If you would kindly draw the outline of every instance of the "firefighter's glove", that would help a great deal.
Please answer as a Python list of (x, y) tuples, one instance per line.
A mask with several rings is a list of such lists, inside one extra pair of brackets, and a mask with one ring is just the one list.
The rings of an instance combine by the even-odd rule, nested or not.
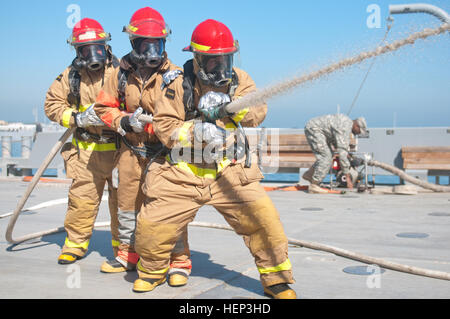
[(211, 91), (201, 97), (199, 102), (198, 109), (204, 117), (207, 122), (215, 123), (215, 121), (231, 115), (231, 114), (227, 112), (226, 107), (231, 101), (230, 95), (224, 93)]
[(80, 113), (77, 113), (73, 116), (75, 116), (76, 125), (81, 128), (83, 128), (91, 126), (103, 126), (104, 124), (96, 114), (94, 110), (94, 104), (91, 104), (85, 111)]
[(197, 142), (204, 143), (215, 146), (223, 145), (225, 140), (226, 134), (225, 130), (213, 124), (206, 122), (199, 122), (194, 125), (194, 137)]
[(123, 137), (126, 133), (132, 132), (136, 133), (140, 133), (144, 131), (145, 123), (139, 120), (139, 116), (143, 113), (143, 111), (142, 107), (140, 107), (130, 116), (125, 116), (121, 119), (120, 123), (119, 132)]

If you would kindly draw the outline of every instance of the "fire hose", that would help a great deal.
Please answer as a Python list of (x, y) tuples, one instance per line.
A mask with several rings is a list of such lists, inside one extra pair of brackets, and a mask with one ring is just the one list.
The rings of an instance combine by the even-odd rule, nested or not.
[(367, 163), (368, 166), (375, 166), (390, 172), (398, 176), (405, 181), (412, 183), (426, 189), (431, 190), (435, 192), (450, 192), (450, 187), (448, 186), (439, 185), (427, 182), (413, 177), (408, 175), (402, 170), (395, 167), (391, 165), (374, 160), (369, 160)]
[[(15, 239), (11, 236), (18, 217), (27, 201), (40, 179), (43, 174), (52, 161), (69, 137), (73, 134), (76, 128), (68, 128), (53, 147), (33, 177), (24, 194), (21, 198), (12, 214), (8, 224), (5, 237), (8, 242), (13, 244), (17, 244), (28, 240), (61, 231), (65, 229), (62, 227), (58, 228), (31, 234), (20, 237)], [(140, 115), (139, 120), (149, 123), (153, 119), (147, 115)]]

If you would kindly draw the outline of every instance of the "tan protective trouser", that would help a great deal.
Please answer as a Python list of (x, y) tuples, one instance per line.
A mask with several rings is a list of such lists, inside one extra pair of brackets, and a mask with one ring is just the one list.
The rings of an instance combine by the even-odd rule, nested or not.
[(204, 205), (212, 205), (219, 211), (238, 234), (244, 236), (244, 241), (250, 250), (260, 273), (261, 282), (265, 287), (280, 283), (293, 283), (292, 271), (288, 257), (288, 241), (286, 236), (277, 211), (269, 197), (258, 182), (263, 176), (255, 164), (249, 169), (245, 169), (240, 164), (227, 167), (218, 179), (201, 178), (179, 168), (172, 166), (168, 162), (151, 164), (143, 189), (147, 197), (139, 215), (136, 232), (136, 249), (141, 257), (138, 267), (139, 277), (159, 278), (167, 272), (170, 254), (180, 234), (194, 218), (199, 208)]
[(119, 175), (118, 194), (118, 206), (119, 210), (118, 214), (119, 224), (119, 249), (125, 251), (134, 253), (134, 237), (136, 222), (136, 218), (144, 199), (141, 188), (143, 181), (143, 173), (147, 165), (148, 161), (142, 158), (138, 158), (131, 150), (122, 143), (120, 150), (118, 162), (117, 166)]
[(64, 245), (62, 251), (72, 253), (82, 257), (87, 251), (92, 232), (104, 191), (105, 183), (108, 183), (109, 199), (108, 197), (109, 210), (111, 217), (111, 230), (113, 246), (118, 240), (117, 197), (117, 191), (112, 185), (112, 173), (115, 163), (116, 151), (92, 151), (80, 149), (78, 154), (76, 147), (70, 143), (66, 143), (61, 152), (65, 162), (66, 175), (73, 180), (69, 190), (68, 208), (64, 225), (67, 233), (67, 237)]
[[(119, 210), (118, 214), (119, 224), (119, 249), (124, 251), (135, 252), (134, 243), (135, 245), (135, 238), (136, 218), (144, 201), (145, 196), (142, 191), (142, 186), (145, 178), (144, 174), (148, 161), (134, 154), (129, 148), (122, 144), (120, 151), (120, 157), (118, 163), (119, 178), (118, 195), (118, 204)], [(187, 228), (185, 229), (172, 253), (172, 262), (183, 262), (190, 258), (190, 254), (188, 242)]]

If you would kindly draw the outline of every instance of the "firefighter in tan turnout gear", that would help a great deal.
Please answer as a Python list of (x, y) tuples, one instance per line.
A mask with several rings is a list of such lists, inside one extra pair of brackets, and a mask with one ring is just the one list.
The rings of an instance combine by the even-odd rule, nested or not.
[[(165, 275), (169, 271), (171, 251), (176, 244), (177, 239), (203, 205), (211, 205), (219, 211), (239, 235), (243, 235), (244, 241), (254, 258), (265, 293), (277, 298), (296, 298), (296, 293), (287, 285), (294, 282), (288, 254), (288, 241), (276, 209), (259, 182), (263, 177), (255, 161), (251, 160), (244, 132), (241, 126), (256, 127), (264, 120), (267, 110), (267, 105), (241, 111), (236, 114), (227, 114), (222, 106), (257, 89), (254, 82), (246, 72), (233, 67), (233, 54), (239, 49), (229, 29), (223, 24), (214, 20), (205, 20), (193, 32), (191, 44), (186, 50), (193, 52), (195, 58), (184, 65), (184, 74), (177, 77), (163, 88), (162, 94), (156, 104), (153, 126), (156, 135), (163, 144), (172, 151), (166, 156), (158, 158), (149, 168), (143, 188), (146, 198), (138, 218), (136, 230), (136, 250), (141, 256), (137, 267), (139, 276), (132, 289), (137, 292), (150, 291), (165, 281)], [(226, 152), (219, 152), (226, 145)], [(200, 114), (203, 120), (197, 120)]]
[[(119, 239), (120, 243), (118, 255), (115, 259), (104, 262), (101, 268), (101, 272), (112, 273), (135, 269), (139, 256), (134, 249), (136, 217), (141, 207), (144, 197), (141, 189), (146, 169), (151, 161), (166, 151), (154, 133), (151, 124), (140, 122), (139, 115), (143, 114), (153, 115), (155, 102), (163, 92), (161, 88), (163, 84), (181, 72), (180, 68), (171, 63), (165, 51), (165, 45), (166, 39), (170, 32), (161, 14), (152, 8), (147, 7), (138, 10), (134, 13), (128, 26), (123, 29), (129, 34), (132, 47), (132, 51), (121, 59), (120, 68), (116, 69), (103, 88), (98, 97), (94, 108), (97, 115), (109, 126), (122, 135), (118, 164), (119, 180), (118, 190), (119, 204)], [(181, 286), (187, 284), (187, 275), (190, 274), (191, 265), (186, 228), (172, 252), (171, 261), (171, 273), (169, 279), (169, 283), (174, 286)]]
[(93, 111), (93, 104), (103, 84), (112, 73), (118, 62), (111, 52), (111, 48), (106, 44), (110, 37), (96, 20), (85, 18), (78, 22), (73, 29), (72, 38), (68, 41), (76, 50), (77, 55), (72, 64), (52, 84), (46, 96), (45, 111), (49, 119), (68, 128), (76, 128), (72, 141), (64, 145), (61, 152), (64, 159), (67, 177), (73, 179), (69, 192), (68, 208), (64, 224), (67, 235), (61, 254), (58, 259), (59, 264), (71, 264), (86, 254), (105, 186), (108, 182), (109, 197), (108, 199), (111, 218), (111, 228), (113, 247), (117, 246), (118, 239), (117, 222), (117, 192), (112, 185), (112, 175), (116, 154), (116, 133), (108, 129)]

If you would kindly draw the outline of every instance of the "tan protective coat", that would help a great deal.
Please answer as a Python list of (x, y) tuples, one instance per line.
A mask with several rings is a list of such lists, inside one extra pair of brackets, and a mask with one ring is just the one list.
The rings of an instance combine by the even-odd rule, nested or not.
[[(111, 216), (111, 228), (113, 244), (117, 239), (118, 234), (117, 209), (117, 192), (112, 186), (112, 171), (115, 165), (117, 154), (114, 143), (102, 143), (89, 139), (85, 141), (79, 139), (79, 152), (76, 146), (75, 140), (64, 145), (61, 152), (64, 159), (67, 177), (73, 179), (69, 192), (69, 201), (65, 224), (67, 236), (62, 252), (70, 252), (82, 257), (86, 253), (105, 185), (108, 182), (109, 200), (109, 208)], [(91, 104), (95, 102), (96, 97), (104, 82), (113, 72), (114, 67), (108, 65), (104, 71), (94, 72), (80, 70), (81, 79), (80, 88), (80, 107), (70, 103), (68, 97), (70, 92), (69, 79), (70, 68), (66, 69), (52, 84), (47, 94), (44, 107), (47, 117), (51, 120), (67, 127), (75, 126), (74, 117), (69, 115), (73, 112), (77, 113), (85, 109)], [(106, 131), (111, 132), (107, 126), (86, 128), (89, 133), (101, 135)]]

